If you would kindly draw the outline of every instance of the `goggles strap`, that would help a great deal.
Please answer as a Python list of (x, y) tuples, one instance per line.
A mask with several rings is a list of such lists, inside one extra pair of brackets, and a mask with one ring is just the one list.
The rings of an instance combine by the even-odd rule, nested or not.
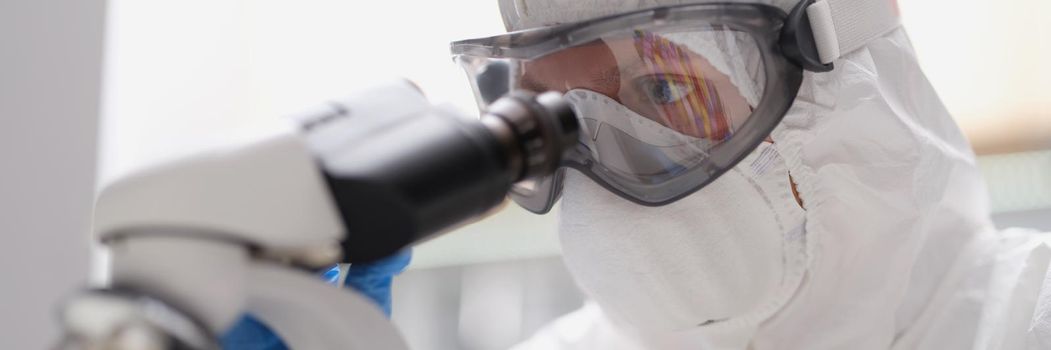
[(822, 63), (831, 63), (843, 55), (865, 46), (870, 41), (884, 35), (900, 26), (900, 12), (898, 7), (897, 0), (817, 0), (806, 9)]

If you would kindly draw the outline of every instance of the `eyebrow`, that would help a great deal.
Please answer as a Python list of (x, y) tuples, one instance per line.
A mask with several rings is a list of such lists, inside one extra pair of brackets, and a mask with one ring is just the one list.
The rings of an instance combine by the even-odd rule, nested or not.
[[(613, 66), (603, 70), (592, 74), (587, 81), (593, 84), (609, 89), (614, 90), (619, 89), (620, 70), (619, 66)], [(518, 87), (523, 88), (537, 92), (544, 90), (550, 90), (559, 88), (536, 80), (532, 77), (528, 75), (524, 75), (519, 78)], [(565, 87), (568, 89), (576, 87)], [(563, 76), (563, 83), (565, 81)]]

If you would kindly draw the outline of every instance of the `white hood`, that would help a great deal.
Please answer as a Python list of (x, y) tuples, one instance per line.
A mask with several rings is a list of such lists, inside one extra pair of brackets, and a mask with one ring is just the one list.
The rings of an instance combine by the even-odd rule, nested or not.
[[(904, 29), (898, 29), (836, 59), (835, 70), (827, 73), (807, 73), (795, 103), (772, 136), (776, 148), (785, 158), (805, 206), (808, 260), (805, 281), (790, 301), (759, 328), (750, 344), (756, 349), (881, 349), (922, 345), (914, 332), (951, 334), (970, 345), (979, 335), (977, 331), (982, 307), (960, 308), (959, 302), (939, 300), (946, 294), (966, 295), (968, 290), (944, 290), (959, 287), (965, 278), (975, 288), (984, 288), (986, 283), (962, 272), (959, 265), (970, 261), (986, 246), (974, 243), (994, 233), (988, 214), (986, 191), (969, 145), (922, 73)], [(509, 31), (569, 22), (653, 6), (694, 2), (669, 0), (501, 0), (501, 9)], [(797, 1), (765, 1), (788, 11)]]

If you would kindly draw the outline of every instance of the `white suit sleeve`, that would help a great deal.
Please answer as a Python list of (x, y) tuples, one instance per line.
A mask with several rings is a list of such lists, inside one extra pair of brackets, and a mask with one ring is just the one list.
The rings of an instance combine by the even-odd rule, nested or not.
[(894, 350), (937, 348), (1014, 349), (1051, 349), (1051, 234), (1021, 229), (1011, 229), (995, 233), (988, 239), (975, 242), (973, 253), (960, 261), (947, 278), (920, 318), (894, 344)]

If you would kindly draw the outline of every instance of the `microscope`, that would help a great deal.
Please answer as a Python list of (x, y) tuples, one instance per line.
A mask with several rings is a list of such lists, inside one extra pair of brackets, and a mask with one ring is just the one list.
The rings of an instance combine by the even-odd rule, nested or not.
[(362, 295), (327, 284), (315, 275), (319, 269), (338, 263), (361, 263), (379, 259), (485, 214), (502, 203), (514, 184), (555, 172), (565, 151), (577, 143), (578, 125), (573, 111), (558, 93), (513, 92), (493, 102), (479, 119), (466, 118), (452, 109), (432, 105), (413, 83), (400, 81), (366, 90), (345, 99), (325, 104), (230, 145), (141, 170), (106, 186), (99, 194), (94, 215), (94, 233), (110, 255), (110, 280), (105, 286), (76, 293), (61, 308), (59, 316), (66, 333), (59, 349), (218, 349), (216, 337), (230, 328), (244, 313), (250, 313), (272, 328), (293, 349), (407, 349), (406, 344), (384, 315)]

